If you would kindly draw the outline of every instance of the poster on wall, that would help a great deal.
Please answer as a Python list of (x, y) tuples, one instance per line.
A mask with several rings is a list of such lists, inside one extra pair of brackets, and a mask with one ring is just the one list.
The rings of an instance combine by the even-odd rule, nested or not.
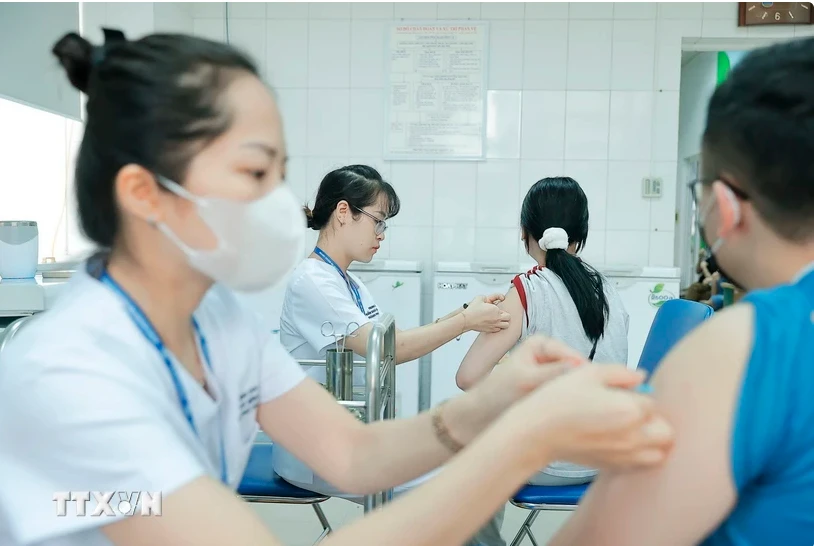
[(386, 99), (384, 158), (391, 160), (476, 160), (485, 158), (486, 104), (488, 48), (488, 25), (482, 22), (445, 23), (402, 23), (391, 26), (388, 33), (387, 61), (389, 78)]

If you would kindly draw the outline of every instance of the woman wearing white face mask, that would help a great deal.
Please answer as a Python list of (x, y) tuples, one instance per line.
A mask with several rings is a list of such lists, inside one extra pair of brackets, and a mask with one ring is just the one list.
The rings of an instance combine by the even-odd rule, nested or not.
[[(277, 106), (249, 60), (227, 46), (185, 36), (151, 35), (133, 43), (108, 30), (108, 44), (97, 49), (75, 34), (66, 35), (53, 49), (75, 86), (88, 94), (87, 126), (77, 163), (76, 186), (80, 217), (85, 233), (104, 249), (85, 263), (55, 307), (23, 328), (7, 348), (0, 366), (0, 544), (54, 546), (280, 544), (233, 491), (240, 481), (258, 427), (333, 481), (361, 493), (382, 490), (415, 477), (448, 460), (456, 449), (472, 442), (434, 481), (372, 516), (349, 526), (322, 542), (327, 546), (358, 544), (416, 545), (461, 543), (538, 467), (556, 456), (596, 464), (653, 464), (662, 460), (671, 435), (646, 398), (626, 391), (642, 378), (623, 369), (598, 370), (588, 365), (539, 387), (568, 366), (541, 363), (578, 360), (578, 355), (556, 344), (534, 341), (474, 391), (450, 402), (435, 414), (366, 426), (356, 420), (305, 374), (237, 302), (229, 288), (258, 288), (278, 280), (296, 263), (304, 219), (284, 185), (285, 148)], [(57, 516), (56, 492), (162, 492), (162, 517), (82, 516), (70, 502), (63, 517)]]

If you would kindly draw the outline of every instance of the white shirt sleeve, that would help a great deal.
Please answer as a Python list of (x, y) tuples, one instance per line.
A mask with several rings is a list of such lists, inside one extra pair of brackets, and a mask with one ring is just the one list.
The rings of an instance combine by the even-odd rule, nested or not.
[(249, 353), (255, 358), (259, 351), (259, 404), (265, 403), (284, 394), (299, 384), (306, 376), (301, 367), (280, 344), (277, 336), (273, 334), (259, 313), (251, 309), (230, 290), (220, 285), (216, 285), (207, 296), (217, 315), (213, 320), (222, 320), (226, 317), (224, 328), (230, 328), (233, 335), (250, 345), (252, 349)]
[[(537, 333), (534, 326), (537, 322), (535, 301), (543, 296), (538, 292), (526, 274), (522, 274), (518, 276), (525, 293), (526, 308), (524, 308), (524, 314), (522, 318), (523, 324), (521, 332), (521, 340)], [(532, 300), (534, 297), (534, 303)]]
[(308, 344), (321, 354), (335, 342), (335, 338), (323, 336), (322, 325), (325, 321), (331, 321), (335, 332), (344, 334), (351, 322), (363, 326), (372, 321), (357, 306), (345, 283), (336, 275), (337, 279), (318, 278), (311, 275), (304, 275), (289, 289), (285, 304), (289, 319)]
[(284, 349), (275, 336), (268, 335), (261, 354), (260, 400), (261, 404), (272, 400), (284, 394), (298, 385), (306, 376), (305, 372), (291, 355)]
[[(68, 502), (65, 516), (58, 516), (54, 493), (74, 491), (120, 492), (161, 492), (163, 498), (205, 473), (203, 466), (160, 411), (167, 404), (148, 382), (124, 376), (114, 368), (82, 366), (81, 359), (117, 358), (102, 351), (71, 348), (72, 352), (59, 358), (76, 360), (76, 366), (37, 361), (49, 355), (27, 356), (3, 364), (37, 369), (36, 374), (18, 370), (5, 376), (6, 384), (0, 386), (0, 399), (3, 403), (0, 420), (0, 507), (4, 507), (12, 534), (20, 544), (29, 544), (109, 524), (120, 519), (121, 515), (103, 517), (77, 516), (74, 502)], [(96, 507), (92, 498), (86, 505), (89, 512)]]

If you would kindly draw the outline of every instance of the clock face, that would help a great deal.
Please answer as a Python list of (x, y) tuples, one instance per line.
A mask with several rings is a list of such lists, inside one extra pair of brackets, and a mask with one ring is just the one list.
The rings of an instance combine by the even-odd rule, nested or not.
[(812, 2), (740, 2), (740, 26), (781, 24), (782, 25), (793, 24), (812, 24)]

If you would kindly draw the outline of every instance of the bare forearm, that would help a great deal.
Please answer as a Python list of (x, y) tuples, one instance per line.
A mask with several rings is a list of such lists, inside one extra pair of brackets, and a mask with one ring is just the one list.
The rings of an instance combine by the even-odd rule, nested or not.
[[(465, 315), (459, 310), (449, 315), (449, 317), (434, 323), (408, 330), (397, 330), (396, 335), (396, 364), (409, 362), (426, 355), (448, 342), (462, 334), (466, 329), (467, 324)], [(357, 336), (346, 338), (345, 342), (347, 347), (354, 351), (357, 355), (366, 356), (370, 331), (373, 325), (366, 325), (358, 331)]]
[(460, 545), (470, 538), (506, 501), (511, 494), (515, 492), (534, 469), (516, 447), (517, 443), (507, 432), (498, 428), (491, 428), (443, 469), (439, 475), (415, 490), (403, 496), (385, 508), (329, 536), (323, 543), (327, 546), (349, 546), (359, 544), (386, 544), (390, 546), (411, 546)]
[[(407, 482), (421, 476), (445, 463), (453, 453), (437, 439), (433, 428), (431, 414), (426, 412), (416, 417), (409, 419), (380, 421), (364, 427), (355, 438), (348, 480), (348, 484), (354, 493), (363, 494), (384, 490)], [(451, 400), (440, 410), (442, 418), (454, 440), (466, 445), (485, 428), (489, 425), (499, 410), (490, 406), (477, 391)]]
[(435, 322), (441, 322), (452, 318), (456, 316), (461, 313), (464, 309), (463, 305), (462, 307), (458, 307), (448, 314), (436, 320)]
[(450, 318), (409, 330), (398, 332), (396, 338), (396, 359), (397, 363), (409, 362), (426, 355), (448, 342), (463, 334), (466, 330), (466, 319), (463, 313), (457, 312)]

